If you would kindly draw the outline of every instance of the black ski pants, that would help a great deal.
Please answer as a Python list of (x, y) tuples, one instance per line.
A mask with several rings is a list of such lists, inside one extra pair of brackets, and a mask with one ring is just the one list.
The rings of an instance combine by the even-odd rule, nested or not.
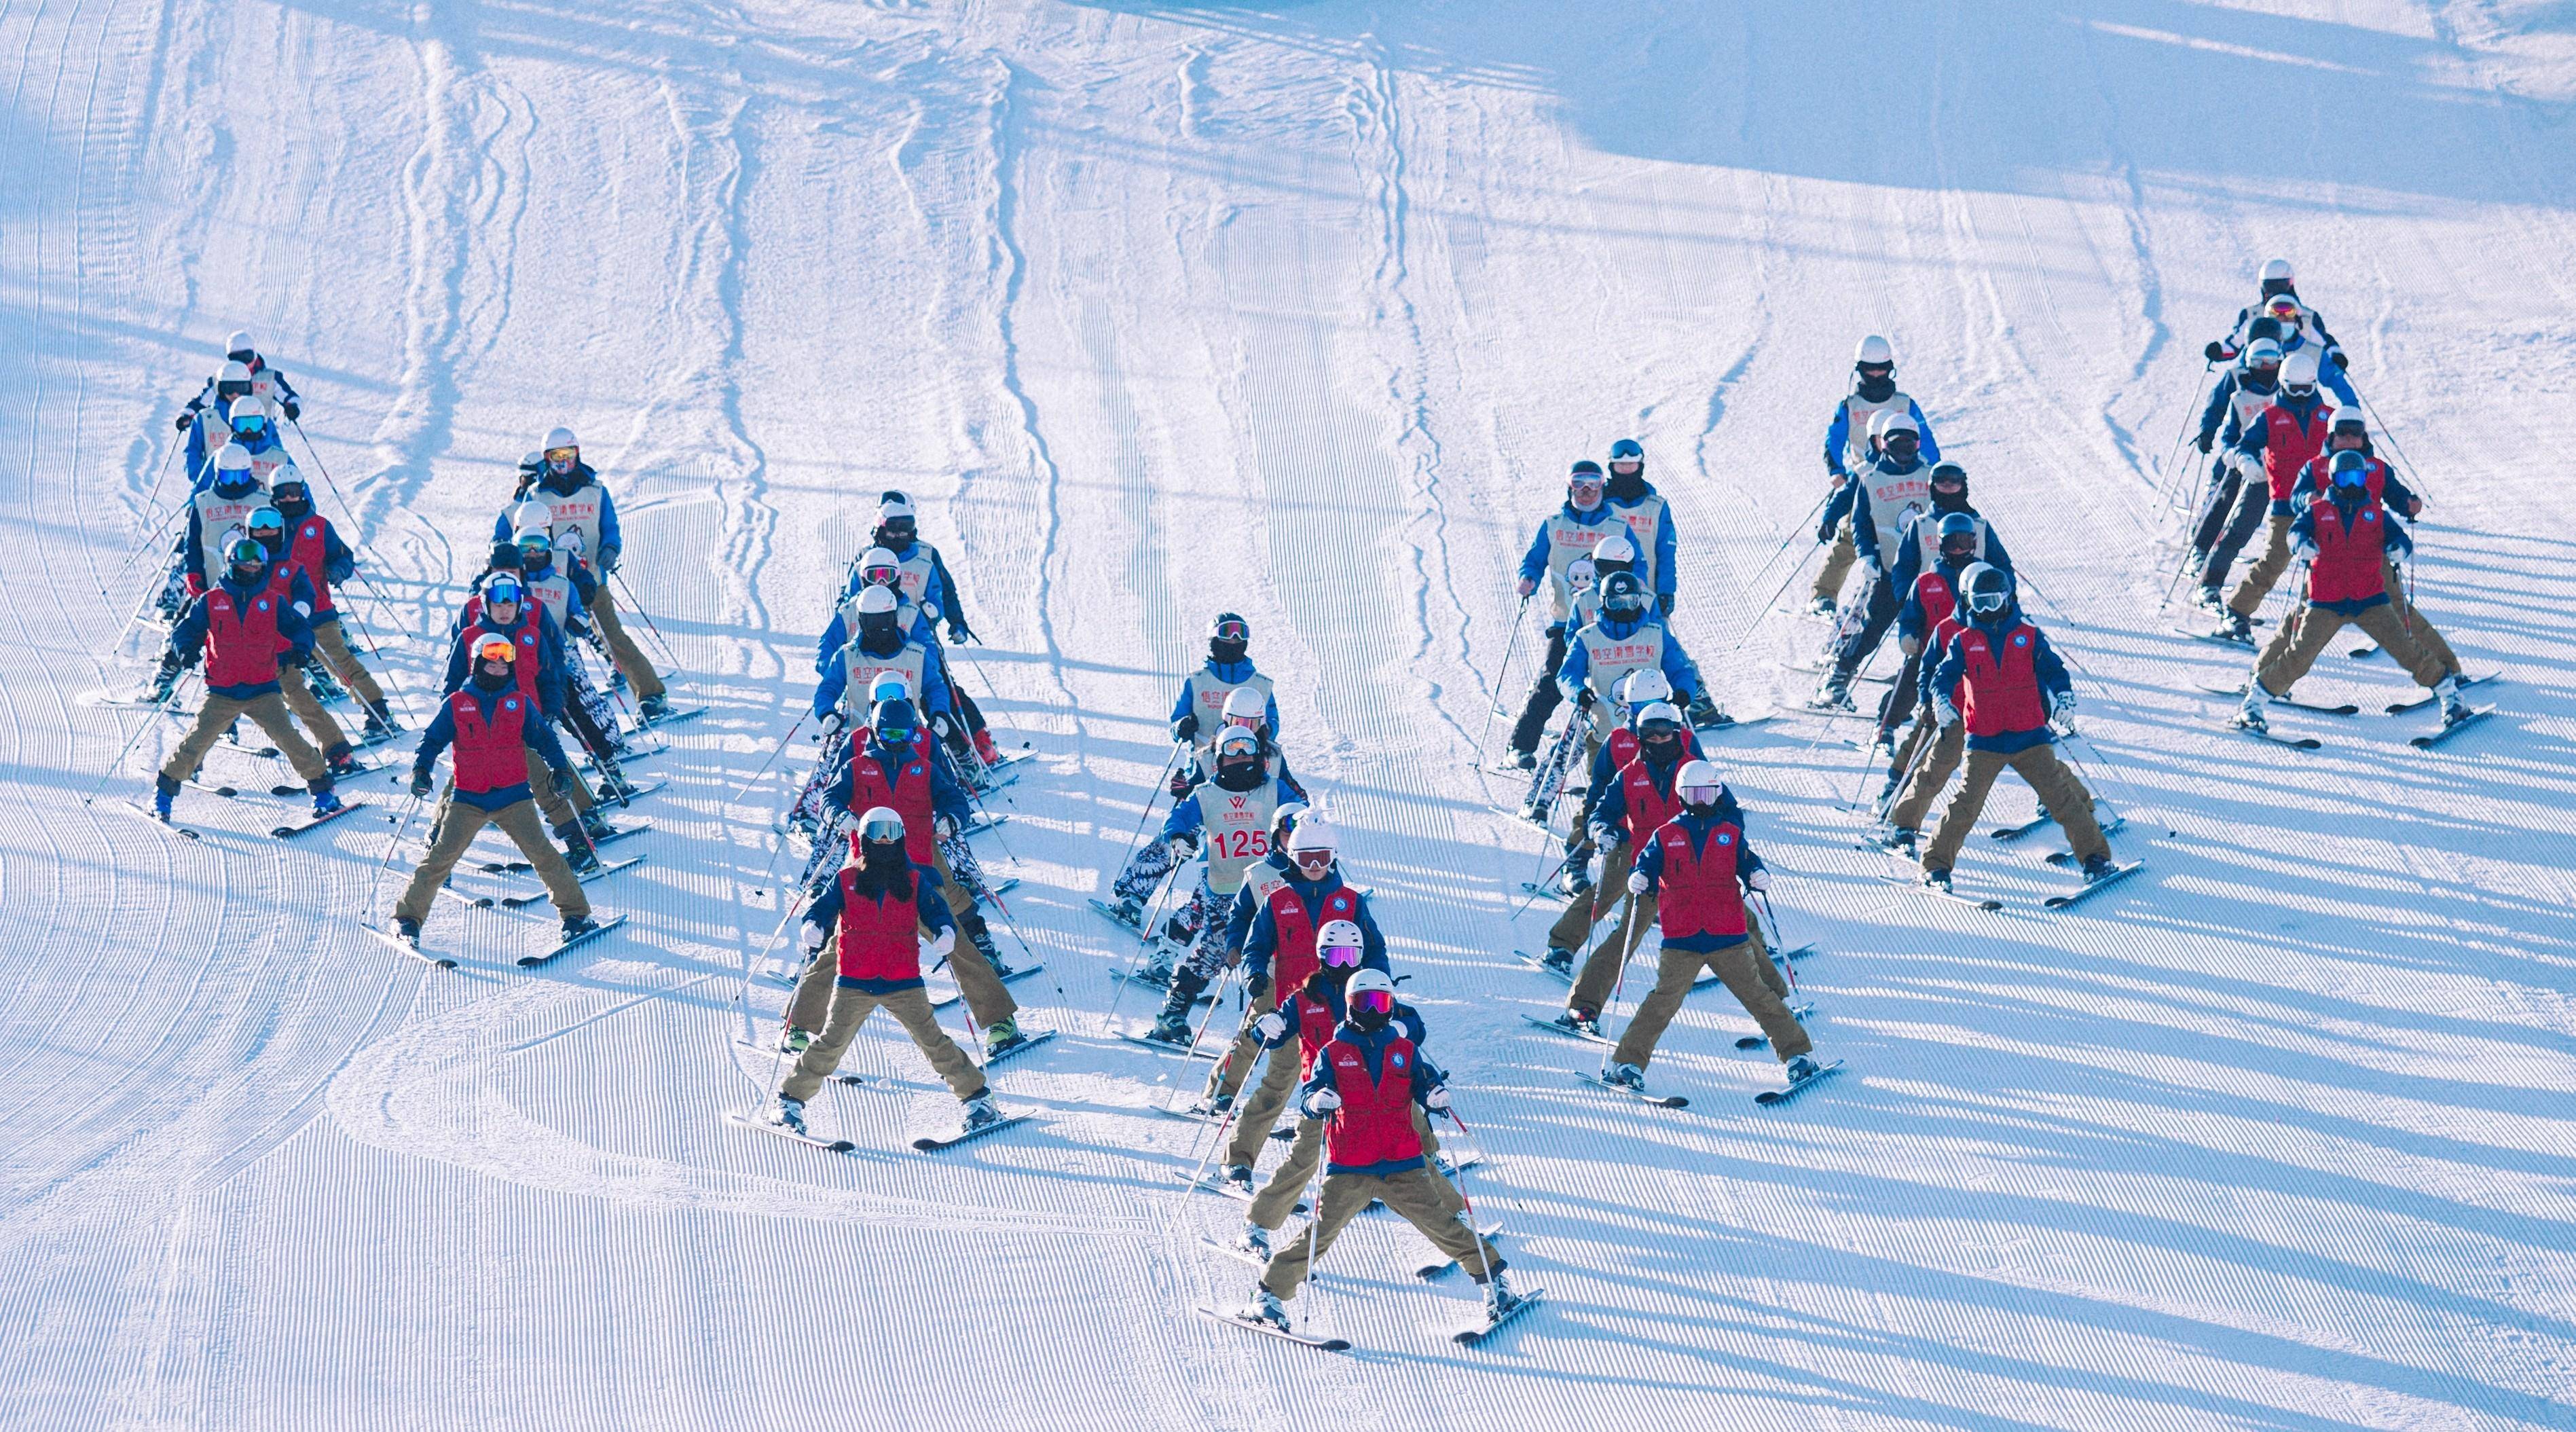
[(1833, 658), (1834, 678), (1847, 683), (1867, 660), (1892, 626), (1900, 608), (1899, 599), (1885, 569), (1873, 569), (1861, 601), (1863, 613), (1860, 623), (1841, 637)]
[(2232, 514), (2241, 489), (2242, 479), (2222, 460), (2214, 464), (2203, 501), (2203, 509), (2194, 531), (2191, 549), (2204, 558), (2211, 550)]
[(2209, 551), (2201, 569), (2200, 584), (2213, 593), (2224, 587), (2229, 568), (2255, 533), (2263, 528), (2270, 506), (2268, 481), (2244, 480), (2240, 485), (2227, 525)]
[(1547, 651), (1542, 669), (1511, 732), (1510, 747), (1517, 753), (1534, 753), (1547, 722), (1563, 699), (1556, 678), (1567, 653), (1566, 625), (1558, 623), (1549, 625)]

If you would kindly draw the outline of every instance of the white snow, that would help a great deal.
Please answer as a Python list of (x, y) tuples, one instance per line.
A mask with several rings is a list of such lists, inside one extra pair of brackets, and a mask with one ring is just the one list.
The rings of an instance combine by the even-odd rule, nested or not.
[[(2576, 393), (2576, 36), (2565, 4), (1995, 2), (1955, 6), (985, 0), (275, 5), (13, 0), (0, 10), (0, 492), (11, 562), (0, 663), (0, 1426), (36, 1428), (659, 1427), (2576, 1427), (2576, 989), (2563, 424)], [(1974, 849), (1960, 878), (2012, 902), (1990, 917), (1886, 887), (1834, 802), (1862, 779), (1857, 756), (1803, 716), (1714, 740), (1774, 867), (1835, 1083), (1776, 1113), (1745, 1098), (1776, 1076), (1723, 995), (1695, 997), (1651, 1072), (1692, 1110), (1636, 1110), (1577, 1082), (1593, 1051), (1525, 1028), (1561, 991), (1514, 961), (1550, 913), (1506, 918), (1541, 854), (1475, 747), (1513, 630), (1507, 573), (1570, 459), (1637, 435), (1683, 527), (1682, 635), (1739, 711), (1806, 692), (1777, 668), (1816, 628), (1757, 607), (1807, 548), (1822, 427), (1860, 333), (1877, 330), (2034, 582), (2036, 613), (2084, 670), (2085, 759), (2148, 871), (2074, 914), (2041, 918), (2039, 850)], [(547, 970), (516, 970), (543, 919), (441, 907), (428, 932), (465, 967), (431, 972), (357, 930), (392, 898), (377, 813), (281, 846), (260, 814), (183, 792), (209, 839), (181, 844), (85, 796), (141, 719), (79, 700), (143, 673), (130, 611), (175, 407), (244, 324), (301, 387), (325, 512), (353, 502), (376, 589), (357, 600), (415, 714), (516, 459), (565, 421), (616, 486), (633, 585), (711, 710), (655, 763), (646, 864), (593, 889), (631, 925)], [(1238, 1206), (1173, 1192), (1197, 1131), (1141, 1109), (1194, 1074), (1106, 1036), (1121, 942), (1091, 913), (1164, 754), (1160, 722), (1218, 607), (1249, 615), (1297, 766), (1326, 793), (1492, 1160), (1466, 1187), (1548, 1303), (1481, 1352), (1451, 1346), (1466, 1287), (1412, 1281), (1420, 1240), (1382, 1216), (1354, 1226), (1299, 1307), (1361, 1348), (1337, 1360), (1189, 1316), (1250, 1280), (1198, 1247)], [(777, 774), (734, 798), (803, 701), (830, 589), (883, 485), (919, 496), (983, 636), (965, 680), (1039, 757), (984, 851), (1049, 972), (1015, 989), (1056, 1040), (998, 1080), (1032, 1125), (936, 1158), (900, 1138), (955, 1108), (890, 1024), (849, 1059), (898, 1087), (828, 1090), (812, 1113), (861, 1149), (838, 1159), (724, 1124), (770, 1077), (730, 1046), (743, 957), (778, 921)], [(2428, 490), (2421, 597), (2504, 711), (2434, 755), (2408, 750), (2392, 669), (2331, 655), (2302, 691), (2372, 702), (2362, 718), (2281, 717), (2330, 744), (2301, 756), (2216, 731), (2227, 652), (2166, 636), (2159, 470), (2205, 391), (2197, 353), (2285, 254)], [(106, 790), (146, 790), (152, 731)]]

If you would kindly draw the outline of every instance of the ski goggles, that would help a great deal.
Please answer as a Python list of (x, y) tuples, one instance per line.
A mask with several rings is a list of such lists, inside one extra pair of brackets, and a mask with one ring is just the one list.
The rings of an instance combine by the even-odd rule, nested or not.
[(577, 461), (579, 451), (577, 447), (559, 447), (544, 449), (543, 458), (547, 463), (558, 466), (569, 466)]
[(1688, 786), (1679, 788), (1678, 793), (1684, 804), (1695, 807), (1713, 805), (1718, 800), (1722, 787), (1716, 786)]
[(227, 550), (227, 558), (230, 563), (239, 566), (265, 565), (271, 558), (266, 546), (246, 536), (234, 541)]
[(1598, 498), (1604, 490), (1605, 478), (1599, 474), (1588, 473), (1568, 478), (1568, 493), (1578, 498)]
[(1929, 479), (1931, 487), (1946, 489), (1963, 488), (1968, 480), (1964, 469), (1954, 464), (1944, 463), (1935, 467)]
[(1292, 851), (1292, 859), (1299, 869), (1311, 878), (1319, 878), (1330, 869), (1334, 861), (1334, 853), (1329, 850)]
[(877, 566), (862, 569), (862, 580), (866, 585), (893, 587), (900, 577), (900, 568), (891, 566)]
[(1642, 458), (1627, 458), (1615, 457), (1609, 461), (1609, 470), (1614, 474), (1625, 476), (1641, 472), (1644, 465)]
[(253, 435), (267, 431), (268, 423), (265, 413), (247, 411), (230, 416), (229, 423), (231, 430), (238, 435)]
[(1856, 365), (1856, 373), (1865, 378), (1891, 377), (1893, 373), (1893, 363), (1863, 363)]
[(860, 833), (862, 841), (881, 843), (897, 843), (904, 839), (904, 827), (899, 817), (889, 815), (862, 822)]
[(1334, 968), (1346, 968), (1359, 966), (1362, 958), (1362, 950), (1359, 946), (1347, 945), (1328, 945), (1320, 949), (1320, 961), (1323, 966)]
[(220, 399), (233, 399), (249, 395), (252, 390), (252, 383), (248, 380), (228, 380), (217, 383), (216, 396)]
[(1382, 990), (1366, 990), (1351, 996), (1350, 1007), (1355, 1011), (1362, 1011), (1379, 1015), (1391, 1015), (1394, 1002), (1393, 992)]
[(1211, 629), (1211, 640), (1234, 642), (1249, 642), (1249, 630), (1248, 623), (1238, 618), (1219, 622)]
[(518, 604), (523, 598), (523, 591), (519, 583), (514, 580), (497, 580), (488, 585), (485, 590), (486, 605), (498, 603)]
[(497, 635), (488, 635), (475, 642), (475, 657), (477, 661), (496, 661), (506, 665), (514, 665), (517, 654), (516, 644), (508, 638)]
[(1968, 600), (1971, 611), (1980, 614), (1989, 614), (2002, 611), (2009, 601), (2009, 593), (2002, 591), (1972, 593)]
[(2278, 321), (2295, 321), (2300, 315), (2300, 306), (2296, 300), (2283, 296), (2275, 296), (2266, 306), (2266, 314)]
[(551, 552), (553, 543), (546, 533), (532, 531), (518, 536), (514, 544), (523, 552)]

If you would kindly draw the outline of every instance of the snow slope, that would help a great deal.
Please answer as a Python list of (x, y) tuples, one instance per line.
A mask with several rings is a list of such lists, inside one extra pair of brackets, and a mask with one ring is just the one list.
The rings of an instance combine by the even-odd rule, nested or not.
[[(0, 1425), (15, 1427), (1362, 1427), (1706, 1425), (2499, 1428), (2576, 1426), (2576, 931), (2560, 415), (2576, 400), (2576, 24), (2565, 4), (2116, 0), (1930, 6), (989, 0), (559, 3), (7, 0), (0, 272), (0, 511), (13, 556), (0, 684)], [(1743, 1099), (1774, 1076), (1724, 997), (1694, 1000), (1652, 1074), (1698, 1102), (1678, 1115), (1607, 1104), (1573, 1079), (1591, 1051), (1524, 1028), (1559, 989), (1511, 960), (1549, 913), (1509, 918), (1539, 850), (1475, 748), (1515, 632), (1506, 573), (1569, 459), (1639, 435), (1684, 530), (1682, 634), (1738, 710), (1804, 693), (1777, 665), (1815, 632), (1762, 606), (1806, 546), (1820, 431), (1859, 333), (1880, 329), (2084, 671), (2085, 758), (2149, 872), (2073, 915), (2040, 917), (2037, 851), (1976, 850), (1960, 873), (2012, 902), (1988, 917), (1891, 889), (1835, 804), (1862, 778), (1853, 753), (1804, 717), (1719, 739), (1778, 882), (1838, 1082), (1778, 1114)], [(564, 420), (618, 486), (633, 584), (711, 711), (659, 759), (647, 864), (596, 889), (628, 930), (539, 974), (507, 963), (544, 933), (522, 917), (441, 909), (430, 937), (468, 960), (444, 975), (388, 954), (353, 919), (390, 901), (377, 813), (281, 847), (258, 814), (185, 794), (212, 837), (185, 845), (84, 797), (138, 724), (79, 698), (138, 678), (129, 611), (176, 405), (242, 323), (305, 389), (312, 455), (358, 514), (377, 588), (360, 606), (413, 708), (516, 458)], [(1300, 1306), (1363, 1350), (1331, 1360), (1189, 1317), (1249, 1280), (1196, 1246), (1234, 1207), (1173, 1194), (1196, 1130), (1142, 1110), (1190, 1073), (1105, 1036), (1121, 943), (1090, 913), (1164, 754), (1159, 722), (1215, 608), (1250, 616), (1298, 768), (1326, 790), (1492, 1160), (1467, 1186), (1550, 1304), (1483, 1352), (1446, 1343), (1465, 1293), (1412, 1283), (1413, 1234), (1364, 1219)], [(891, 1027), (867, 1033), (849, 1062), (898, 1085), (827, 1092), (813, 1110), (862, 1146), (841, 1161), (723, 1125), (769, 1078), (730, 1048), (743, 959), (779, 919), (772, 776), (737, 798), (802, 699), (829, 588), (883, 484), (920, 495), (983, 636), (967, 679), (1040, 755), (986, 853), (1050, 974), (1017, 987), (1058, 1041), (999, 1080), (1034, 1124), (935, 1160), (898, 1137), (954, 1108)], [(2402, 744), (2425, 717), (2283, 718), (2330, 744), (2304, 757), (2214, 731), (2227, 653), (2165, 635), (2160, 469), (2203, 389), (2197, 356), (2274, 252), (2291, 255), (2428, 490), (2422, 598), (2505, 712), (2434, 756)], [(2304, 690), (2396, 695), (2394, 673), (2335, 655)], [(107, 788), (141, 790), (155, 730)]]

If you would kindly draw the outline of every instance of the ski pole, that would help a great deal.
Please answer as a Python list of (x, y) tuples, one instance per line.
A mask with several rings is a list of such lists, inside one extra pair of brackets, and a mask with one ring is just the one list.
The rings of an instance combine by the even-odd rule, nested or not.
[(1788, 958), (1789, 947), (1781, 934), (1766, 892), (1755, 890), (1750, 893), (1766, 925), (1773, 949), (1779, 952), (1779, 961), (1786, 975), (1792, 997), (1798, 993), (1793, 961)]
[(354, 526), (360, 525), (360, 519), (355, 509), (338, 486), (321, 459), (317, 448), (301, 428), (300, 420), (290, 419), (290, 424), (305, 447), (309, 456)]
[(2411, 484), (2418, 493), (2428, 499), (2434, 494), (2421, 478), (2420, 470), (2403, 451), (2394, 434), (2365, 396), (2355, 394), (2361, 397), (2361, 404), (2369, 416), (2373, 428), (2388, 440), (2392, 454), (2403, 464)]
[[(92, 804), (121, 767), (123, 761), (139, 743), (143, 735), (156, 724), (147, 718), (137, 726), (136, 730), (104, 772), (89, 794), (83, 798), (84, 806)], [(177, 688), (175, 682), (170, 693), (149, 709), (152, 716), (168, 715), (170, 705), (177, 697)]]
[(682, 674), (683, 667), (647, 609), (633, 595), (631, 589), (623, 580), (621, 574), (611, 569), (606, 574), (626, 603), (641, 617), (676, 674)]
[(1930, 727), (1914, 745), (1914, 750), (1897, 782), (1888, 789), (1887, 795), (1876, 804), (1874, 815), (1883, 820), (1890, 818), (1894, 804), (1902, 799), (1901, 792), (1914, 781), (1940, 738), (1940, 724), (1936, 713), (1926, 713), (1931, 715)]
[[(965, 867), (974, 883), (969, 890), (980, 890), (982, 898), (989, 900), (1027, 957), (1043, 968), (1044, 962), (1029, 944), (999, 891), (983, 879), (980, 866), (964, 843), (963, 835), (956, 837), (957, 850), (965, 856)], [(1050, 978), (1059, 997), (1061, 1008), (1070, 1010), (1072, 1002), (1058, 975), (1050, 968)], [(960, 868), (953, 854), (951, 860), (952, 869)]]
[[(1316, 1166), (1308, 1181), (1309, 1226), (1307, 1231), (1308, 1247), (1303, 1281), (1310, 1285), (1314, 1283), (1320, 1243), (1320, 1226), (1323, 1220), (1320, 1186), (1328, 1160), (1319, 1157)], [(1310, 1325), (1305, 1308), (1301, 1307), (1298, 1322), (1301, 1332)]]
[[(1624, 992), (1625, 972), (1642, 937), (1645, 921), (1639, 918), (1638, 896), (1633, 891), (1626, 896), (1627, 913), (1626, 918), (1630, 928), (1630, 935), (1620, 960), (1611, 1000), (1601, 1013), (1605, 1014), (1615, 1007)], [(1611, 1054), (1615, 1052), (1615, 1046), (1606, 1046), (1600, 1067), (1602, 1076), (1606, 1077), (1609, 1067)], [(1596, 1027), (1599, 1021), (1596, 1015)]]
[[(744, 1041), (750, 1042), (757, 1033), (748, 1004), (753, 978), (797, 912), (807, 904), (813, 892), (801, 887), (796, 897), (785, 904), (780, 920), (755, 953), (748, 950), (740, 992)], [(774, 1050), (770, 1085), (764, 1092), (762, 1102), (764, 1107), (775, 1099), (779, 1082), (783, 1077), (784, 1056), (786, 1052), (784, 1038), (793, 1001), (791, 993), (789, 1010), (781, 1013), (781, 1037)]]
[(1151, 790), (1127, 845), (1122, 850), (1120, 865), (1122, 869), (1133, 857), (1141, 838), (1143, 829), (1155, 805), (1166, 791), (1170, 777), (1184, 750), (1186, 744), (1175, 740), (1166, 764)]
[(423, 803), (422, 797), (413, 794), (408, 800), (387, 844), (385, 854), (371, 873), (367, 907), (372, 913), (377, 885), (400, 847), (410, 821)]
[(1483, 761), (1493, 719), (1499, 712), (1510, 667), (1520, 641), (1530, 596), (1522, 596), (1516, 608), (1504, 656), (1492, 686), (1493, 700), (1474, 747), (1479, 765)]
[(769, 756), (753, 774), (730, 792), (726, 798), (728, 802), (739, 798), (753, 785), (760, 781), (772, 767), (800, 729), (810, 713), (802, 711), (786, 733), (775, 742)]
[[(1466, 1215), (1467, 1234), (1476, 1245), (1483, 1285), (1490, 1286), (1492, 1270), (1486, 1250), (1487, 1243), (1465, 1186), (1465, 1163), (1453, 1163), (1451, 1185), (1457, 1193)], [(1452, 1108), (1443, 1111), (1462, 1134), (1481, 1148), (1481, 1141), (1475, 1138)]]
[(1161, 917), (1164, 898), (1172, 887), (1181, 862), (1176, 859), (1165, 871), (1140, 923), (1137, 947), (1126, 972), (1119, 979), (1119, 989), (1113, 992), (1113, 1002), (1105, 1018), (1113, 1021), (1123, 997), (1124, 989), (1136, 980), (1136, 973), (1145, 963), (1147, 953), (1157, 936), (1156, 927)]
[(1511, 913), (1508, 919), (1517, 920), (1536, 900), (1543, 892), (1548, 880), (1570, 868), (1575, 860), (1575, 852), (1570, 852), (1535, 883), (1535, 887)]

